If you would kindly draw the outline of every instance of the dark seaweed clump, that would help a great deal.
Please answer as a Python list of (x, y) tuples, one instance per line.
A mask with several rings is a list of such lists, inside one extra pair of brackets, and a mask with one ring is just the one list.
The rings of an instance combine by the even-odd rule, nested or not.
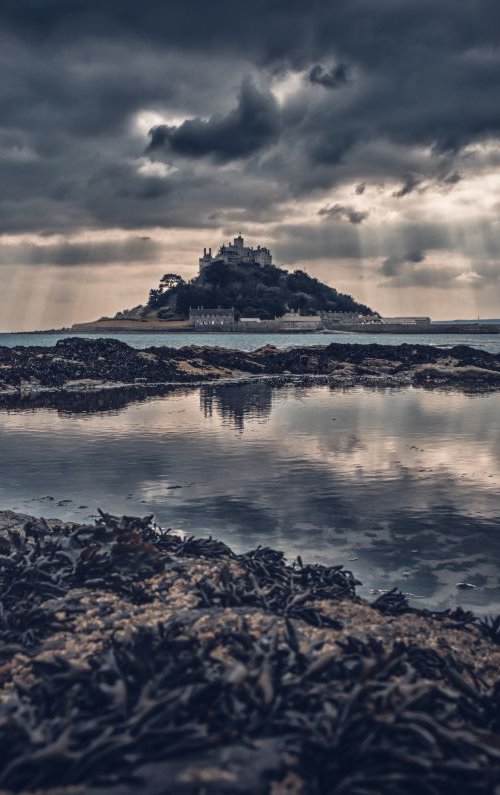
[[(356, 600), (354, 576), (339, 567), (288, 565), (280, 553), (263, 548), (239, 557), (215, 539), (181, 539), (154, 527), (150, 517), (140, 520), (103, 514), (94, 526), (48, 525), (42, 521), (27, 523), (24, 533), (12, 533), (1, 540), (0, 577), (0, 658), (5, 663), (18, 650), (31, 656), (32, 677), (13, 681), (0, 702), (0, 789), (16, 792), (80, 785), (91, 795), (140, 793), (210, 795), (229, 793), (312, 795), (434, 795), (442, 793), (500, 794), (500, 680), (489, 686), (451, 653), (402, 642), (386, 647), (379, 641), (343, 635), (334, 651), (321, 640), (304, 642), (303, 627), (324, 626), (332, 638), (340, 624), (314, 606), (316, 601)], [(52, 605), (71, 601), (72, 588), (111, 591), (136, 611), (153, 599), (143, 581), (156, 574), (183, 572), (192, 558), (213, 562), (214, 577), (208, 575), (195, 587), (198, 609), (163, 621), (153, 628), (137, 626), (122, 638), (112, 637), (84, 665), (59, 657), (36, 656), (46, 637), (62, 626)], [(402, 596), (393, 591), (376, 601), (375, 608), (387, 615), (400, 615), (412, 610)], [(458, 611), (442, 614), (443, 625), (468, 628), (474, 621), (472, 615)], [(243, 628), (236, 629), (224, 620), (224, 607), (244, 609)], [(256, 614), (279, 616), (264, 634), (256, 630), (250, 618)], [(216, 629), (201, 635), (195, 625), (203, 613), (214, 618)], [(499, 619), (476, 626), (496, 641)], [(233, 560), (240, 574), (233, 574)]]
[[(345, 364), (351, 365), (351, 379), (359, 380), (362, 376), (386, 377), (404, 375), (416, 384), (433, 386), (448, 384), (465, 388), (497, 388), (500, 383), (500, 355), (462, 345), (444, 351), (434, 346), (411, 344), (392, 346), (377, 344), (336, 344), (278, 349), (270, 345), (252, 352), (194, 345), (176, 349), (161, 346), (138, 350), (117, 339), (87, 339), (76, 336), (58, 340), (53, 347), (35, 346), (0, 347), (0, 392), (12, 386), (19, 393), (27, 390), (36, 392), (40, 386), (57, 391), (71, 382), (87, 379), (117, 384), (140, 385), (147, 390), (156, 385), (174, 382), (191, 383), (201, 380), (212, 380), (235, 371), (249, 375), (268, 375), (281, 376), (285, 373), (303, 376), (338, 377)], [(451, 357), (456, 363), (457, 367), (445, 369)], [(218, 375), (212, 368), (222, 369)]]

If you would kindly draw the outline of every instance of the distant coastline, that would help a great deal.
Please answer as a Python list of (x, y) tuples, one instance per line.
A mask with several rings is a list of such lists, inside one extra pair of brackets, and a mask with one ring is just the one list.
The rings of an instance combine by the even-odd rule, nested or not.
[[(315, 333), (319, 335), (332, 335), (336, 333), (369, 334), (415, 335), (460, 334), (500, 334), (500, 320), (486, 320), (482, 321), (466, 320), (448, 320), (444, 321), (435, 321), (425, 326), (415, 325), (415, 326), (379, 323), (351, 324), (339, 324), (326, 329), (319, 329), (315, 331), (308, 329), (274, 329), (272, 334), (289, 334), (298, 335)], [(199, 328), (190, 325), (188, 321), (171, 321), (107, 320), (87, 323), (78, 323), (68, 328), (22, 331), (6, 331), (0, 333), (5, 334), (62, 335), (60, 334), (76, 335), (86, 333), (94, 334), (160, 333), (185, 333), (201, 335), (224, 332), (226, 334), (265, 334), (269, 332), (261, 328), (250, 329), (246, 327), (241, 329)]]

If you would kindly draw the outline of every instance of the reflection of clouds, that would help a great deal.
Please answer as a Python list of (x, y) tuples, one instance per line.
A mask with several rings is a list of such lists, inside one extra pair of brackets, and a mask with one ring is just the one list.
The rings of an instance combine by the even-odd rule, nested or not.
[(403, 479), (410, 470), (413, 478), (422, 479), (436, 476), (464, 480), (468, 484), (491, 489), (500, 486), (500, 434), (493, 433), (499, 401), (496, 395), (473, 397), (455, 393), (423, 393), (417, 390), (370, 392), (368, 402), (365, 390), (357, 389), (347, 393), (334, 392), (329, 396), (325, 389), (315, 398), (315, 408), (304, 416), (302, 403), (291, 406), (281, 421), (281, 455), (297, 455), (297, 434), (308, 442), (300, 446), (300, 456), (323, 467), (328, 466), (344, 476), (362, 475), (367, 478), (393, 477)]
[[(499, 602), (500, 536), (497, 531), (500, 506), (496, 491), (500, 477), (500, 430), (496, 424), (500, 395), (473, 398), (458, 394), (417, 391), (331, 391), (325, 387), (271, 389), (268, 384), (234, 385), (181, 391), (109, 414), (65, 417), (49, 411), (2, 414), (0, 430), (3, 470), (0, 482), (1, 505), (50, 514), (81, 519), (76, 507), (81, 504), (129, 513), (154, 512), (162, 524), (197, 533), (212, 533), (240, 550), (258, 544), (270, 544), (307, 559), (350, 566), (368, 587), (397, 587), (426, 598), (425, 604)], [(457, 592), (456, 583), (462, 579), (486, 586), (470, 592)], [(56, 497), (51, 503), (29, 502), (42, 494)], [(72, 498), (72, 505), (57, 506), (57, 500)]]

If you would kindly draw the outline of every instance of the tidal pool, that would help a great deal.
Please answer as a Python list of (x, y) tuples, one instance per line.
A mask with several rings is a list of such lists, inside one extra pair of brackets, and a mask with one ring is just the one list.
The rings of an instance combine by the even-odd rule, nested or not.
[[(417, 606), (439, 608), (458, 605), (492, 613), (500, 611), (500, 393), (481, 395), (419, 390), (331, 389), (325, 386), (276, 388), (265, 382), (174, 389), (164, 396), (127, 403), (116, 395), (62, 402), (55, 408), (18, 408), (0, 411), (0, 508), (84, 522), (100, 507), (115, 513), (154, 514), (160, 524), (191, 534), (212, 534), (240, 551), (262, 544), (282, 549), (290, 558), (299, 554), (306, 561), (346, 565), (363, 581), (360, 594), (397, 587), (409, 594)], [(477, 587), (456, 587), (461, 582)]]

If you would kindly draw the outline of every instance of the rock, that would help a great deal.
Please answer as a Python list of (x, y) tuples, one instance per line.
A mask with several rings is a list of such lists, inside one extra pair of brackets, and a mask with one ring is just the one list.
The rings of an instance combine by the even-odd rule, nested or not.
[(374, 795), (391, 790), (391, 795), (416, 793), (492, 795), (500, 777), (500, 617), (482, 622), (460, 608), (439, 613), (410, 607), (406, 596), (394, 590), (379, 594), (372, 606), (357, 596), (355, 575), (339, 566), (288, 564), (282, 552), (264, 547), (239, 555), (214, 538), (182, 538), (157, 527), (150, 517), (115, 516), (101, 512), (95, 524), (64, 524), (0, 511), (0, 528), (6, 530), (0, 554), (0, 786), (2, 793), (114, 795), (324, 795), (338, 793)]
[(432, 346), (336, 344), (279, 349), (269, 345), (252, 352), (211, 347), (193, 346), (176, 349), (160, 346), (138, 351), (123, 342), (108, 338), (94, 340), (75, 337), (58, 341), (52, 348), (34, 347), (0, 348), (1, 400), (9, 401), (7, 391), (12, 390), (31, 398), (45, 391), (89, 391), (113, 388), (126, 389), (134, 385), (139, 389), (179, 382), (186, 383), (257, 375), (276, 376), (324, 376), (339, 384), (356, 384), (371, 383), (434, 386), (451, 385), (455, 388), (468, 389), (500, 388), (500, 356), (464, 346), (457, 346), (446, 353)]

